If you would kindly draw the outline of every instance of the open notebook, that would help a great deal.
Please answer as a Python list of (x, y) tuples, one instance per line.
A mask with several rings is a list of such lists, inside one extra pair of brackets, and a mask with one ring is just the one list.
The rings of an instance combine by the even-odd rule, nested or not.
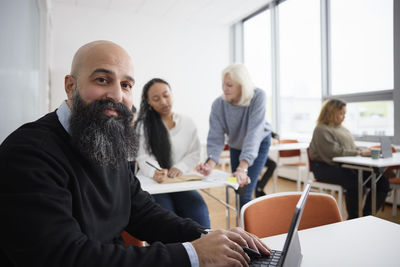
[(295, 267), (300, 266), (302, 259), (301, 249), (298, 234), (298, 228), (307, 199), (310, 191), (311, 185), (307, 184), (304, 189), (295, 209), (283, 249), (283, 251), (271, 250), (271, 256), (251, 260), (250, 266), (272, 266)]
[(206, 177), (195, 174), (191, 173), (193, 174), (184, 174), (180, 176), (172, 178), (165, 179), (163, 183), (164, 184), (169, 183), (173, 183), (189, 181), (195, 181), (204, 180)]

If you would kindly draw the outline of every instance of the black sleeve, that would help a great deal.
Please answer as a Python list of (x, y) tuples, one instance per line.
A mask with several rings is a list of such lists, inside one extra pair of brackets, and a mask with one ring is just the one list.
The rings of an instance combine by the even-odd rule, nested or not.
[[(142, 247), (130, 246), (126, 248), (119, 244), (102, 242), (88, 238), (82, 231), (74, 216), (71, 194), (63, 183), (62, 177), (67, 175), (61, 161), (38, 149), (34, 150), (18, 147), (12, 151), (0, 150), (0, 209), (1, 213), (0, 228), (0, 266), (72, 266), (76, 267), (105, 266), (189, 266), (190, 262), (185, 249), (181, 243), (164, 244), (157, 242), (148, 247)], [(177, 242), (191, 240), (199, 236), (196, 230), (197, 224), (191, 221), (183, 220), (164, 211), (152, 202), (149, 195), (141, 190), (138, 182), (135, 178), (132, 183), (132, 208), (131, 223), (128, 228), (131, 233), (139, 238), (151, 241), (161, 240), (165, 242)]]
[(126, 230), (135, 237), (150, 242), (160, 241), (164, 243), (182, 242), (191, 241), (200, 237), (201, 230), (205, 228), (189, 218), (182, 218), (169, 211), (162, 208), (156, 203), (152, 199), (149, 193), (142, 190), (139, 181), (136, 177), (132, 177), (131, 184), (132, 208), (130, 222)]

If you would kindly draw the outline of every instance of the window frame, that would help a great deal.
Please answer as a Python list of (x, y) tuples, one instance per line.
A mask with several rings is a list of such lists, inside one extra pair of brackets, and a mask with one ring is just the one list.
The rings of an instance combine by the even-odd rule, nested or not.
[[(390, 136), (400, 144), (400, 134), (399, 130), (400, 122), (398, 115), (400, 100), (400, 93), (395, 90), (398, 86), (400, 67), (396, 59), (399, 58), (400, 49), (396, 43), (400, 35), (400, 16), (396, 16), (396, 10), (400, 10), (400, 2), (393, 0), (393, 12), (394, 44), (393, 48), (394, 60), (394, 87), (386, 90), (381, 90), (366, 92), (346, 94), (332, 94), (331, 53), (331, 15), (330, 4), (332, 0), (320, 0), (320, 14), (321, 44), (321, 102), (331, 97), (339, 98), (349, 103), (355, 103), (373, 101), (393, 101), (394, 107), (394, 136)], [(253, 13), (247, 16), (240, 21), (232, 26), (240, 25), (242, 33), (241, 38), (235, 38), (235, 43), (233, 46), (238, 45), (242, 48), (241, 51), (236, 49), (232, 58), (236, 61), (243, 61), (244, 48), (243, 27), (244, 22), (264, 11), (269, 9), (271, 13), (271, 40), (272, 44), (271, 48), (272, 52), (271, 62), (272, 92), (273, 103), (272, 110), (272, 125), (279, 133), (281, 129), (280, 94), (279, 57), (279, 18), (278, 5), (286, 1), (294, 1), (292, 0), (273, 0)], [(364, 136), (356, 139), (373, 141), (377, 139), (377, 136)]]

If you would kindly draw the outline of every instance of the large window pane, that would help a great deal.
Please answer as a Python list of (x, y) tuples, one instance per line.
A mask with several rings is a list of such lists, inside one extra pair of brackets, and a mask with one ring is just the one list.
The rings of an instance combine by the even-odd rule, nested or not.
[(394, 128), (393, 124), (394, 116), (394, 112), (393, 101), (369, 101), (369, 102), (347, 103), (347, 111), (346, 118), (344, 122), (344, 126), (350, 130), (355, 137), (364, 136), (382, 136), (380, 135), (393, 136), (394, 134)]
[(266, 117), (269, 122), (272, 118), (272, 101), (271, 78), (271, 42), (270, 19), (270, 11), (267, 10), (245, 21), (243, 25), (244, 29), (244, 62), (248, 68), (254, 82), (256, 86), (264, 90), (267, 95), (267, 112)]
[(331, 40), (332, 94), (345, 94), (381, 90), (393, 89), (393, 0), (330, 0), (331, 12)]
[(300, 139), (305, 139), (310, 138), (321, 106), (321, 67), (320, 32), (320, 0), (303, 0), (301, 1), (286, 1), (279, 5), (280, 71), (280, 96), (281, 136), (296, 137)]

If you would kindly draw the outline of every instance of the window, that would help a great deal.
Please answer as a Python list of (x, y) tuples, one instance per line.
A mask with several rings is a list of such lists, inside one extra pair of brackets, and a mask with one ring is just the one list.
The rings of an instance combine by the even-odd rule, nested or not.
[(303, 0), (301, 1), (286, 1), (279, 5), (279, 47), (280, 77), (279, 81), (280, 85), (280, 110), (281, 136), (297, 137), (299, 139), (309, 138), (314, 128), (321, 104), (321, 68), (320, 9), (319, 0)]
[(332, 94), (344, 94), (393, 89), (394, 76), (393, 63), (393, 0), (335, 0), (330, 2), (331, 14), (331, 42)]
[(255, 85), (265, 91), (267, 96), (267, 110), (266, 119), (271, 122), (272, 118), (272, 101), (271, 78), (271, 40), (270, 11), (266, 10), (244, 22), (243, 26), (244, 44), (244, 62), (248, 69)]
[(394, 33), (399, 31), (394, 24), (394, 10), (396, 2), (392, 0), (272, 0), (266, 10), (257, 12), (243, 22), (243, 40), (244, 52), (243, 57), (257, 85), (266, 90), (268, 95), (268, 118), (274, 118), (273, 124), (280, 135), (285, 138), (310, 139), (321, 107), (322, 100), (331, 97), (337, 97), (347, 102), (347, 117), (344, 124), (356, 137), (367, 136), (362, 140), (368, 140), (368, 136), (395, 136), (394, 129), (394, 73)]
[(370, 101), (366, 102), (347, 103), (347, 111), (346, 118), (343, 124), (348, 129), (357, 137), (364, 136), (380, 136), (384, 135), (389, 136), (394, 136), (394, 129), (393, 125), (394, 117), (394, 108), (393, 101)]
[[(330, 1), (331, 19), (330, 23), (331, 49), (331, 96), (339, 95), (343, 100), (349, 100), (347, 118), (344, 125), (357, 137), (366, 136), (394, 135), (394, 115), (393, 96), (386, 97), (388, 90), (393, 90), (394, 84), (393, 9), (393, 0), (337, 0)], [(355, 95), (359, 99), (355, 101), (351, 100)]]

